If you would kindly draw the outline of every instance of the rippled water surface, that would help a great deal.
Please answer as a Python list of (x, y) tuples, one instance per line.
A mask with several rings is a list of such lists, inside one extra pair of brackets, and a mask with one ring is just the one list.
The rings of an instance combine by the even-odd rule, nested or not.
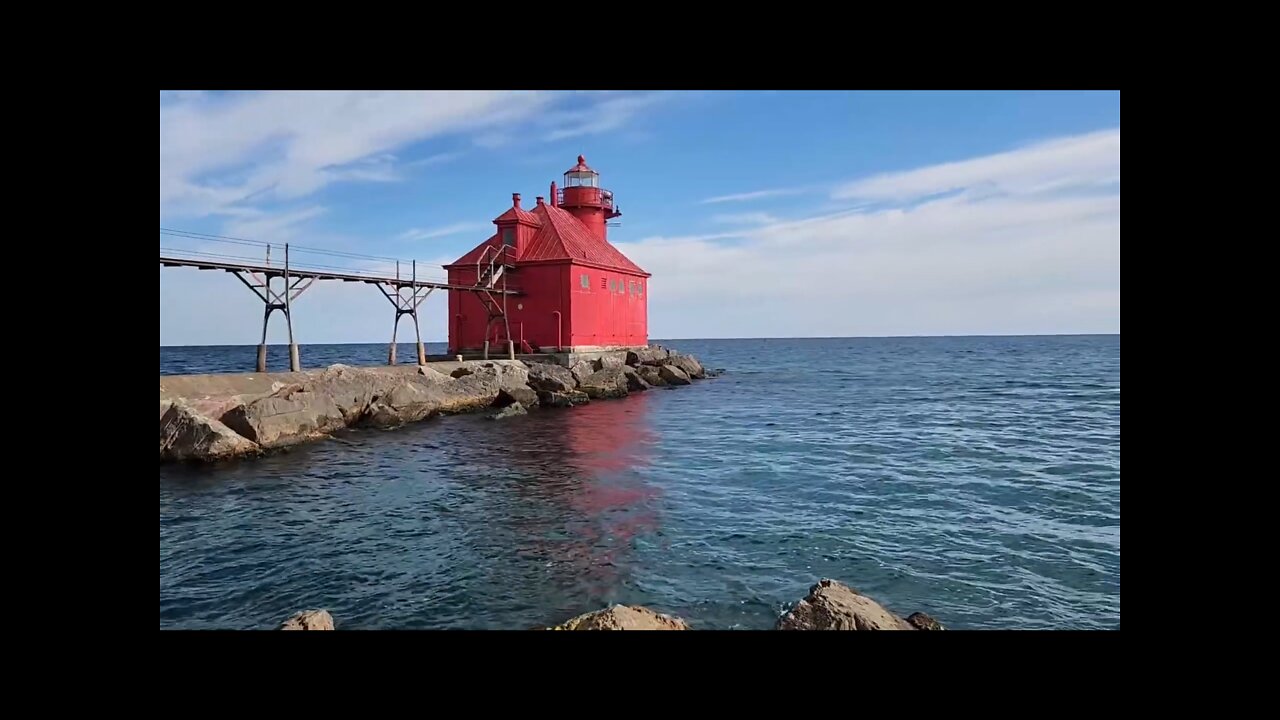
[[(480, 416), (454, 416), (391, 431), (361, 431), (263, 459), (214, 468), (160, 468), (160, 626), (164, 628), (270, 628), (299, 608), (327, 607), (341, 628), (524, 628), (557, 622), (612, 602), (637, 603), (679, 615), (698, 628), (765, 629), (819, 577), (840, 578), (903, 615), (922, 609), (952, 628), (1115, 628), (1120, 621), (1120, 341), (1118, 336), (670, 341), (728, 374), (687, 387), (496, 422)], [(254, 347), (161, 348), (161, 373), (241, 371), (253, 365)], [(303, 346), (304, 364), (371, 363), (385, 358), (385, 346)], [(273, 347), (273, 367), (287, 357)]]

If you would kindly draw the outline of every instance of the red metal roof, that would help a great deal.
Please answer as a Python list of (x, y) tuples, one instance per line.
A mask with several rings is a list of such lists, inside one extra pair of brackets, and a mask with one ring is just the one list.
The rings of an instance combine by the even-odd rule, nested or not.
[(649, 275), (608, 242), (597, 237), (573, 215), (562, 209), (544, 204), (535, 209), (534, 214), (543, 219), (541, 227), (527, 245), (519, 260), (525, 262), (555, 260), (572, 260), (637, 274)]
[(474, 266), (479, 259), (481, 255), (487, 247), (492, 247), (496, 249), (501, 246), (501, 241), (498, 234), (495, 234), (452, 263), (444, 266), (447, 269), (454, 266), (469, 265)]
[[(573, 215), (562, 209), (542, 203), (532, 212), (521, 210), (517, 211), (529, 216), (531, 224), (540, 225), (517, 262), (555, 261), (559, 260), (580, 262), (615, 270), (648, 276), (646, 272), (606, 241), (596, 237)], [(476, 263), (487, 246), (497, 248), (502, 244), (499, 235), (495, 234), (446, 267)], [(513, 207), (508, 213), (517, 210)]]
[(492, 221), (496, 223), (507, 221), (522, 221), (535, 225), (540, 223), (539, 219), (531, 212), (520, 208), (512, 207)]

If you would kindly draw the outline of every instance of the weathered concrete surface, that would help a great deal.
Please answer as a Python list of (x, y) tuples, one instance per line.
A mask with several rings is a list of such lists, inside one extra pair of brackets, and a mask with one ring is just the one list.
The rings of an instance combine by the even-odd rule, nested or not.
[(843, 584), (829, 579), (823, 579), (810, 588), (810, 594), (778, 620), (777, 629), (782, 630), (911, 630), (915, 628), (874, 601)]
[(339, 429), (358, 426), (389, 428), (442, 415), (494, 408), (573, 407), (594, 399), (619, 398), (655, 385), (690, 384), (690, 372), (700, 378), (704, 370), (696, 359), (655, 346), (563, 356), (572, 366), (499, 359), (438, 362), (424, 366), (408, 365), (360, 367), (341, 365), (296, 373), (257, 373), (161, 377), (161, 461), (212, 460), (259, 453), (321, 438)]
[(312, 610), (297, 613), (283, 622), (279, 629), (291, 631), (296, 630), (334, 631), (334, 622), (330, 612), (323, 610)]
[(689, 626), (683, 620), (667, 615), (657, 613), (645, 607), (637, 606), (614, 605), (603, 610), (583, 614), (561, 624), (548, 629), (555, 630), (690, 630)]

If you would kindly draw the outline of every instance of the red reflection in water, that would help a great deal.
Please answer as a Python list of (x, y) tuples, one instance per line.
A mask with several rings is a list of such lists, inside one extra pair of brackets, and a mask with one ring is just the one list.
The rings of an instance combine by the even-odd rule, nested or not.
[(599, 401), (571, 409), (538, 411), (527, 425), (532, 436), (521, 439), (520, 451), (512, 454), (514, 466), (527, 465), (529, 481), (521, 484), (519, 492), (531, 511), (526, 518), (530, 525), (522, 530), (521, 556), (543, 560), (561, 580), (571, 581), (591, 598), (610, 598), (623, 581), (636, 538), (653, 534), (661, 525), (657, 505), (661, 491), (644, 479), (658, 435), (652, 428), (647, 394), (639, 394), (620, 401)]

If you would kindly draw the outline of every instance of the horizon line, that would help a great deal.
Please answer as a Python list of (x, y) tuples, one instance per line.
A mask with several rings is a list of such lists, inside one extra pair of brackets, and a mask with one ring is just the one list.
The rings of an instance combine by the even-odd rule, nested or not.
[[(1089, 332), (1069, 333), (973, 333), (906, 335), (861, 335), (839, 336), (784, 336), (762, 337), (718, 337), (650, 338), (649, 343), (665, 342), (727, 340), (808, 340), (859, 339), (902, 339), (935, 338), (1042, 337), (1079, 337), (1120, 336), (1120, 332)], [(214, 347), (257, 347), (257, 343), (211, 343), (207, 344), (187, 344), (167, 345), (161, 344), (159, 348)], [(300, 346), (307, 345), (388, 345), (389, 341), (356, 341), (296, 343)], [(447, 343), (447, 340), (424, 340), (423, 344), (434, 344)], [(289, 343), (267, 343), (268, 346), (287, 346)], [(403, 341), (396, 345), (412, 345), (415, 341)]]

